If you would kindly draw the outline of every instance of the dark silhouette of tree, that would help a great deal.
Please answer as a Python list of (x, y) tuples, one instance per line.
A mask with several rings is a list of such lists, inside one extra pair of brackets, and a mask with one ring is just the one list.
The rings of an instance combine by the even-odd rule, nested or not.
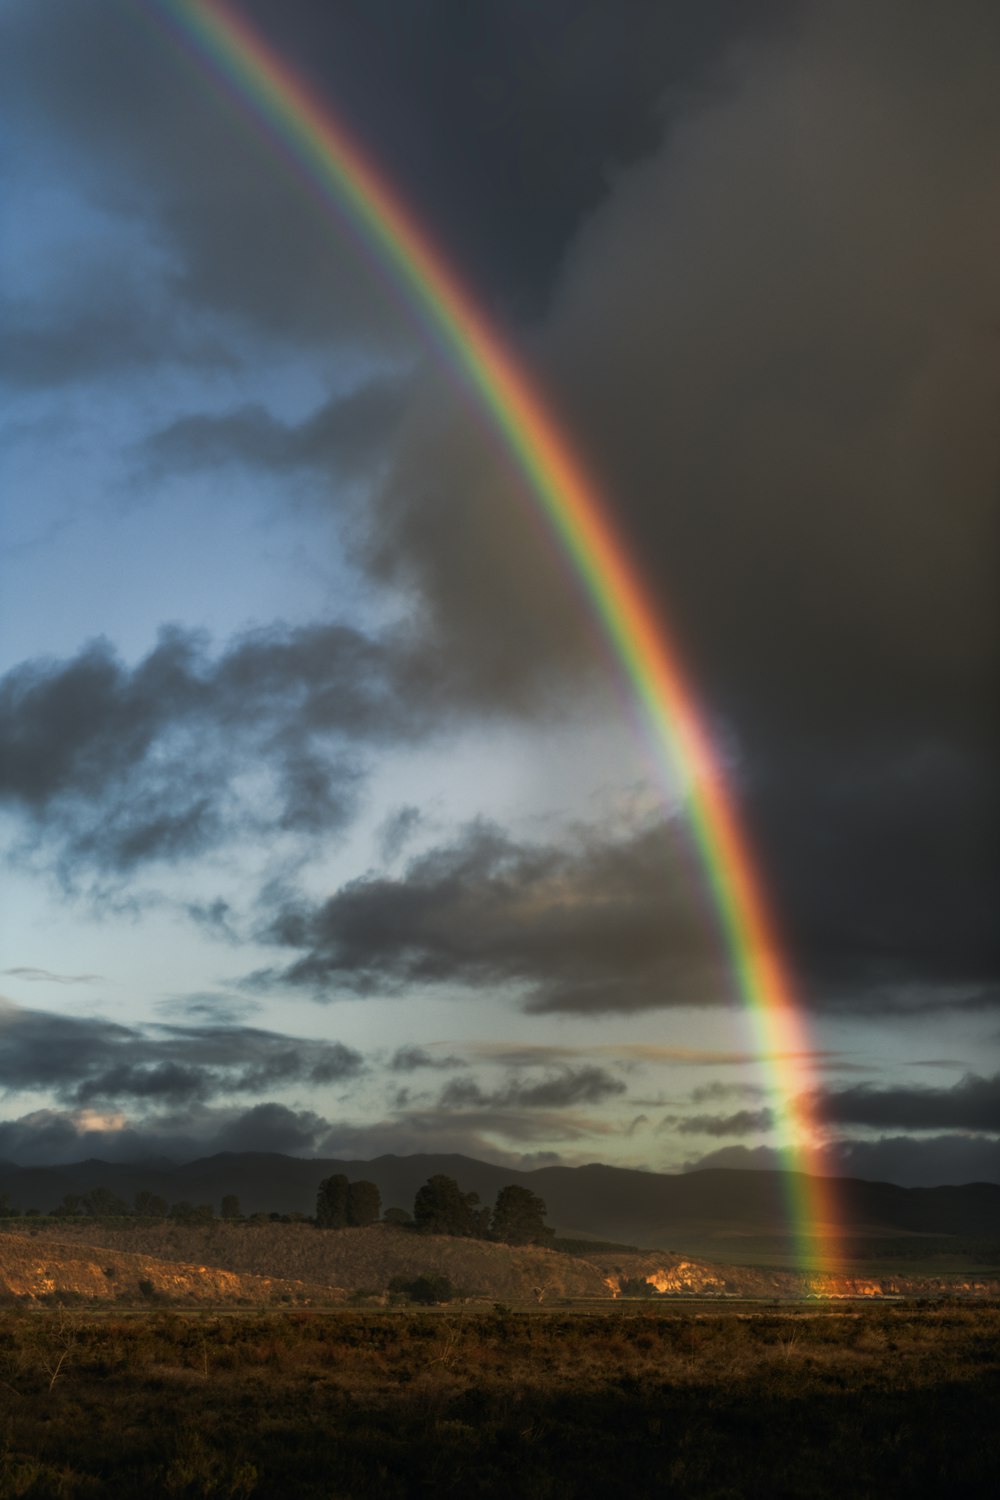
[(82, 1206), (83, 1212), (94, 1217), (113, 1217), (127, 1215), (129, 1211), (126, 1203), (114, 1192), (104, 1187), (96, 1187), (85, 1193), (82, 1198)]
[(483, 1237), (487, 1233), (489, 1210), (480, 1206), (479, 1196), (475, 1192), (463, 1193), (456, 1181), (442, 1174), (435, 1174), (417, 1192), (414, 1203), (413, 1217), (416, 1226), (421, 1232), (466, 1237)]
[(352, 1227), (363, 1227), (376, 1223), (381, 1215), (381, 1197), (378, 1187), (372, 1182), (364, 1179), (349, 1183), (347, 1194), (347, 1224)]
[(395, 1206), (390, 1206), (383, 1212), (383, 1223), (401, 1227), (408, 1227), (413, 1225), (413, 1218), (408, 1210)]
[(237, 1195), (231, 1194), (227, 1194), (222, 1197), (221, 1204), (221, 1217), (226, 1220), (233, 1220), (242, 1217), (239, 1199)]
[(451, 1301), (457, 1294), (448, 1276), (437, 1273), (428, 1273), (412, 1279), (401, 1276), (393, 1277), (389, 1284), (389, 1291), (417, 1303), (428, 1305)]
[(494, 1239), (511, 1244), (545, 1244), (553, 1238), (554, 1231), (545, 1224), (546, 1204), (540, 1197), (522, 1186), (511, 1184), (501, 1189), (496, 1201), (491, 1221), (491, 1235)]
[(137, 1216), (146, 1217), (166, 1217), (168, 1213), (168, 1204), (166, 1199), (148, 1190), (139, 1190), (134, 1196), (134, 1211)]
[(185, 1200), (172, 1204), (169, 1211), (169, 1217), (177, 1222), (193, 1224), (210, 1222), (214, 1217), (214, 1212), (210, 1204), (204, 1204), (194, 1205)]
[(316, 1222), (319, 1227), (337, 1229), (346, 1228), (348, 1221), (348, 1197), (349, 1183), (345, 1174), (336, 1174), (325, 1179), (320, 1183), (317, 1194), (316, 1213)]

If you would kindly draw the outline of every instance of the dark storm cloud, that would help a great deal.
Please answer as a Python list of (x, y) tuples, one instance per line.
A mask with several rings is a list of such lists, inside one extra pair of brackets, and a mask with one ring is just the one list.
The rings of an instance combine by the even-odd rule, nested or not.
[(333, 1127), (327, 1119), (309, 1110), (294, 1110), (276, 1102), (264, 1102), (248, 1110), (211, 1108), (194, 1103), (175, 1111), (165, 1109), (133, 1116), (104, 1116), (94, 1111), (41, 1109), (14, 1120), (0, 1121), (0, 1158), (24, 1165), (46, 1165), (97, 1158), (108, 1161), (131, 1162), (163, 1157), (179, 1162), (222, 1151), (264, 1151), (306, 1155), (322, 1154)]
[[(810, 1100), (817, 1119), (835, 1127), (938, 1132), (961, 1131), (979, 1136), (992, 1133), (1000, 1136), (1000, 1075), (985, 1077), (969, 1074), (950, 1087), (938, 1088), (915, 1085), (879, 1086), (866, 1084), (844, 1089), (822, 1089)], [(727, 1115), (667, 1116), (660, 1127), (683, 1134), (747, 1136), (773, 1128), (777, 1120), (774, 1111), (766, 1107), (755, 1110), (746, 1109)], [(834, 1155), (851, 1149), (850, 1142), (839, 1142), (829, 1148)]]
[[(1000, 211), (1000, 13), (973, 0), (949, 7), (947, 27), (930, 0), (879, 8), (850, 0), (836, 7), (801, 4), (789, 29), (727, 53), (714, 92), (687, 101), (654, 151), (618, 175), (565, 254), (549, 314), (530, 345), (673, 629), (704, 710), (721, 733), (757, 853), (810, 1001), (859, 1009), (944, 1009), (997, 1004), (1000, 819), (997, 770), (1000, 627), (996, 578), (1000, 485), (1000, 262), (994, 250)], [(424, 598), (428, 652), (448, 643), (471, 696), (519, 709), (551, 701), (550, 685), (593, 659), (592, 638), (571, 606), (562, 576), (516, 508), (488, 444), (442, 401), (410, 420), (375, 508), (369, 562), (377, 577), (406, 583)]]
[[(278, 628), (241, 637), (219, 656), (210, 656), (200, 635), (165, 629), (154, 651), (132, 668), (125, 665), (106, 642), (96, 641), (67, 662), (32, 661), (13, 668), (0, 682), (0, 802), (26, 816), (39, 839), (57, 846), (67, 879), (81, 869), (123, 873), (151, 860), (175, 861), (195, 856), (231, 833), (257, 825), (304, 834), (334, 831), (351, 817), (361, 772), (353, 757), (359, 742), (382, 742), (429, 728), (434, 707), (428, 680), (407, 676), (405, 659), (346, 626), (322, 625), (294, 630)], [(270, 791), (241, 792), (239, 776), (251, 771), (270, 777)], [(227, 914), (218, 908), (200, 914), (204, 920), (224, 923)]]
[(273, 1102), (259, 1104), (221, 1127), (215, 1139), (220, 1151), (252, 1151), (281, 1152), (293, 1155), (311, 1154), (329, 1131), (329, 1121), (309, 1110), (295, 1110)]
[(414, 1151), (456, 1153), (514, 1167), (557, 1163), (559, 1155), (544, 1145), (528, 1157), (496, 1145), (496, 1136), (528, 1144), (585, 1138), (601, 1126), (582, 1117), (548, 1113), (542, 1120), (514, 1112), (411, 1111), (364, 1125), (326, 1117), (308, 1109), (293, 1109), (274, 1101), (264, 1101), (249, 1108), (209, 1107), (194, 1100), (178, 1108), (147, 1106), (142, 1100), (137, 1112), (119, 1113), (85, 1109), (39, 1109), (14, 1120), (0, 1121), (0, 1159), (24, 1165), (47, 1165), (95, 1158), (129, 1163), (162, 1156), (180, 1162), (224, 1151), (282, 1152), (294, 1155), (368, 1159), (387, 1153), (406, 1156)]
[(345, 395), (332, 398), (299, 424), (282, 422), (259, 405), (246, 405), (221, 416), (198, 415), (181, 417), (143, 442), (139, 455), (156, 471), (175, 473), (234, 462), (279, 473), (309, 468), (349, 478), (372, 468), (383, 452), (402, 414), (406, 397), (406, 384), (384, 376)]
[(913, 1085), (887, 1087), (863, 1086), (847, 1089), (822, 1091), (815, 1097), (817, 1116), (830, 1125), (862, 1126), (885, 1129), (941, 1131), (956, 1130), (1000, 1135), (1000, 1074), (984, 1077), (969, 1073), (949, 1088), (936, 1088)]
[[(108, 368), (116, 353), (129, 365), (146, 350), (154, 362), (177, 352), (176, 331), (191, 311), (207, 314), (223, 344), (226, 330), (220, 314), (282, 340), (315, 344), (338, 338), (394, 343), (399, 339), (400, 318), (349, 237), (333, 231), (294, 176), (252, 133), (222, 91), (209, 82), (148, 14), (104, 0), (81, 8), (70, 0), (55, 0), (44, 9), (20, 3), (4, 9), (2, 41), (3, 91), (13, 131), (26, 155), (55, 153), (64, 168), (69, 161), (78, 190), (159, 245), (159, 263), (151, 263), (146, 299), (127, 320), (112, 318), (107, 333), (98, 321), (86, 337), (91, 297), (89, 267), (73, 288), (72, 267), (61, 268), (62, 317), (77, 303), (60, 356), (66, 373)], [(59, 363), (54, 346), (43, 353), (49, 370)], [(34, 331), (40, 352), (45, 336)]]
[[(907, 1135), (835, 1142), (824, 1149), (822, 1155), (825, 1171), (831, 1175), (890, 1182), (907, 1187), (929, 1187), (1000, 1181), (1000, 1142), (994, 1137), (958, 1134), (914, 1137)], [(780, 1170), (786, 1164), (780, 1149), (764, 1146), (752, 1148), (736, 1145), (723, 1147), (685, 1165), (684, 1171), (719, 1168)]]
[(614, 842), (579, 834), (564, 846), (518, 844), (494, 826), (477, 821), (453, 843), (415, 856), (398, 878), (371, 876), (350, 882), (320, 906), (289, 902), (263, 934), (266, 939), (302, 952), (284, 971), (255, 976), (258, 985), (282, 981), (328, 1000), (341, 992), (396, 993), (422, 985), (513, 986), (523, 993), (527, 1010), (590, 1013), (725, 1002), (732, 994), (717, 939), (700, 907), (686, 865), (682, 836), (674, 826), (656, 825)]
[(499, 1089), (485, 1090), (472, 1079), (455, 1079), (447, 1084), (441, 1094), (439, 1103), (441, 1108), (544, 1109), (563, 1109), (577, 1105), (602, 1103), (625, 1092), (625, 1084), (602, 1068), (591, 1066), (574, 1070), (570, 1069), (534, 1082), (519, 1078), (509, 1080)]
[(492, 303), (528, 310), (543, 302), (567, 243), (583, 217), (604, 197), (615, 168), (652, 148), (663, 123), (703, 84), (721, 50), (745, 31), (771, 29), (790, 9), (784, 0), (760, 0), (751, 14), (738, 0), (701, 0), (695, 5), (632, 0), (626, 18), (617, 5), (551, 0), (542, 8), (526, 0), (501, 5), (457, 7), (448, 0), (424, 0), (401, 8), (394, 0), (376, 0), (362, 8), (339, 3), (318, 8), (302, 0), (275, 9), (263, 0), (250, 0), (247, 9), (268, 35), (334, 98), (421, 216), (426, 215), (444, 246)]
[[(632, 4), (627, 25), (614, 5), (580, 8), (569, 0), (456, 10), (449, 0), (430, 0), (401, 8), (396, 3), (315, 5), (295, 0), (290, 4), (246, 6), (271, 43), (324, 92), (490, 302), (529, 307), (541, 302), (580, 217), (604, 196), (614, 164), (635, 159), (652, 146), (673, 91), (691, 91), (747, 17), (736, 0), (707, 0), (695, 7), (665, 6), (654, 0)], [(100, 0), (82, 8), (68, 0), (53, 0), (43, 9), (24, 3), (6, 7), (0, 56), (8, 60), (2, 87), (19, 141), (71, 153), (90, 190), (139, 220), (151, 221), (172, 252), (163, 288), (181, 303), (231, 313), (280, 338), (311, 342), (335, 337), (398, 338), (398, 317), (381, 284), (368, 277), (353, 242), (330, 227), (287, 170), (149, 15)], [(126, 324), (73, 331), (64, 341), (63, 372), (145, 352), (162, 358), (140, 306)], [(757, 29), (788, 7), (768, 0), (752, 17)], [(58, 360), (52, 348), (44, 356), (50, 373)]]
[(115, 1107), (128, 1103), (178, 1104), (236, 1094), (260, 1094), (291, 1083), (319, 1087), (352, 1082), (365, 1070), (361, 1054), (341, 1043), (294, 1038), (248, 1026), (165, 1026), (131, 1027), (92, 1017), (72, 1017), (19, 1008), (6, 1001), (0, 1010), (0, 1088), (18, 1092), (48, 1090), (65, 1105)]

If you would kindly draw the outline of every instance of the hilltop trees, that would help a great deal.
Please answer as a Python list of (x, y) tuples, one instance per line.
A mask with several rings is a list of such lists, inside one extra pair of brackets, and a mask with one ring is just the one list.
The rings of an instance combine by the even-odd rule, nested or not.
[(146, 1189), (141, 1189), (134, 1196), (134, 1211), (137, 1216), (163, 1218), (167, 1216), (169, 1207), (166, 1199)]
[(435, 1174), (416, 1192), (413, 1215), (416, 1227), (420, 1232), (465, 1237), (486, 1237), (489, 1219), (489, 1208), (481, 1207), (478, 1193), (463, 1193), (455, 1180), (441, 1174)]
[(378, 1187), (372, 1182), (365, 1180), (358, 1180), (349, 1184), (347, 1202), (348, 1227), (363, 1227), (376, 1223), (381, 1216), (381, 1197)]
[(438, 1173), (419, 1189), (415, 1197), (413, 1215), (415, 1227), (422, 1232), (463, 1237), (487, 1238), (511, 1244), (545, 1244), (553, 1238), (553, 1231), (545, 1225), (546, 1205), (539, 1196), (518, 1185), (512, 1184), (501, 1189), (492, 1212), (487, 1206), (481, 1206), (477, 1193), (464, 1193), (455, 1180)]
[(377, 1185), (367, 1180), (350, 1182), (345, 1174), (336, 1174), (321, 1181), (317, 1194), (316, 1220), (318, 1227), (338, 1229), (349, 1227), (363, 1227), (377, 1222), (381, 1212), (381, 1197)]
[(316, 1222), (319, 1227), (338, 1229), (347, 1227), (347, 1198), (349, 1183), (345, 1174), (335, 1174), (321, 1181), (317, 1192), (316, 1213)]
[(501, 1189), (494, 1208), (490, 1226), (491, 1238), (510, 1244), (544, 1244), (552, 1239), (554, 1231), (545, 1224), (546, 1204), (538, 1195), (516, 1184), (511, 1184)]
[[(463, 1191), (456, 1180), (444, 1174), (435, 1174), (415, 1192), (412, 1220), (403, 1208), (387, 1208), (383, 1222), (399, 1227), (411, 1228), (417, 1232), (464, 1238), (489, 1239), (513, 1245), (547, 1245), (555, 1232), (545, 1224), (546, 1204), (540, 1196), (517, 1184), (509, 1184), (501, 1189), (492, 1210), (481, 1203), (478, 1193)], [(321, 1181), (317, 1192), (316, 1225), (323, 1228), (341, 1229), (375, 1224), (382, 1214), (379, 1187), (368, 1181), (350, 1182), (345, 1174), (336, 1174)]]

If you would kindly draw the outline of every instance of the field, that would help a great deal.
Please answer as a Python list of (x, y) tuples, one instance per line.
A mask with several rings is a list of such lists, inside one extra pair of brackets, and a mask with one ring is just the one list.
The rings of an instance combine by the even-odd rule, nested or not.
[(791, 1307), (619, 1305), (594, 1311), (447, 1307), (430, 1311), (96, 1312), (49, 1308), (0, 1314), (0, 1498), (116, 1496), (316, 1497), (503, 1496), (508, 1500), (596, 1496), (768, 1497), (975, 1496), (993, 1494), (1000, 1458), (1000, 1305), (937, 1303), (843, 1305), (830, 1311)]

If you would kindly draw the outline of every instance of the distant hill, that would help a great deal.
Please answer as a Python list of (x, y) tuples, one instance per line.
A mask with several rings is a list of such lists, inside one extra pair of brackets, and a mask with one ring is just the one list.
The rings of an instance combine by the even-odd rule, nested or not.
[[(502, 1186), (515, 1182), (539, 1194), (547, 1204), (549, 1221), (560, 1235), (590, 1237), (697, 1255), (733, 1263), (788, 1264), (792, 1249), (787, 1230), (787, 1205), (793, 1185), (783, 1172), (715, 1169), (676, 1175), (650, 1173), (595, 1164), (577, 1168), (547, 1167), (528, 1172), (503, 1168), (460, 1155), (383, 1156), (370, 1161), (296, 1158), (271, 1153), (227, 1153), (178, 1164), (161, 1159), (121, 1164), (92, 1160), (60, 1166), (23, 1168), (0, 1163), (0, 1191), (22, 1209), (33, 1207), (47, 1213), (67, 1194), (106, 1186), (131, 1204), (135, 1192), (145, 1188), (173, 1202), (210, 1203), (217, 1212), (223, 1194), (236, 1193), (245, 1214), (264, 1211), (313, 1213), (318, 1182), (334, 1172), (371, 1180), (379, 1186), (384, 1207), (411, 1208), (416, 1190), (434, 1173), (443, 1173), (491, 1204)], [(910, 1188), (853, 1179), (839, 1179), (836, 1188), (845, 1233), (873, 1242), (883, 1238), (929, 1235), (1000, 1240), (1000, 1185), (984, 1183), (956, 1187)]]
[[(418, 1234), (385, 1225), (325, 1232), (307, 1224), (235, 1225), (217, 1221), (210, 1225), (135, 1224), (117, 1228), (113, 1223), (50, 1224), (45, 1220), (33, 1234), (0, 1234), (0, 1290), (10, 1280), (8, 1262), (13, 1249), (19, 1257), (17, 1287), (26, 1285), (27, 1254), (32, 1251), (39, 1285), (48, 1290), (50, 1278), (59, 1276), (64, 1262), (70, 1264), (83, 1292), (108, 1296), (111, 1289), (100, 1270), (105, 1262), (122, 1266), (117, 1285), (134, 1288), (144, 1275), (177, 1299), (189, 1297), (188, 1271), (201, 1269), (209, 1290), (199, 1289), (200, 1301), (210, 1296), (221, 1302), (238, 1295), (261, 1301), (288, 1298), (320, 1301), (343, 1298), (347, 1291), (383, 1295), (395, 1276), (408, 1280), (429, 1274), (445, 1276), (460, 1294), (480, 1298), (537, 1302), (561, 1297), (610, 1300), (613, 1292), (605, 1270), (580, 1258), (533, 1246), (516, 1247), (470, 1239)], [(164, 1266), (176, 1271), (176, 1286), (161, 1277)], [(80, 1280), (79, 1266), (94, 1267), (89, 1281)]]
[(597, 1251), (585, 1257), (532, 1246), (516, 1247), (470, 1239), (425, 1235), (385, 1224), (329, 1232), (304, 1223), (233, 1224), (218, 1220), (203, 1225), (182, 1225), (168, 1221), (118, 1220), (70, 1222), (43, 1218), (24, 1231), (0, 1232), (0, 1302), (96, 1302), (143, 1307), (160, 1304), (327, 1305), (356, 1297), (366, 1305), (388, 1305), (394, 1282), (412, 1283), (422, 1277), (446, 1278), (456, 1298), (521, 1306), (609, 1302), (616, 1298), (688, 1297), (774, 1299), (942, 1296), (982, 1299), (1000, 1296), (998, 1275), (810, 1275), (794, 1270), (730, 1265), (660, 1252), (632, 1253)]

